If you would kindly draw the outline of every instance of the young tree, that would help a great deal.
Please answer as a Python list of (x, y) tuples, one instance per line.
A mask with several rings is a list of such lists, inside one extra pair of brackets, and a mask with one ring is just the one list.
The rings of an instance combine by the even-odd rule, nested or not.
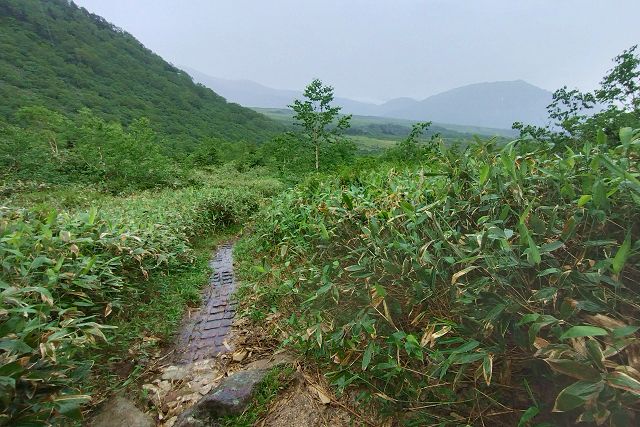
[(640, 109), (640, 55), (637, 51), (639, 45), (634, 45), (614, 58), (615, 66), (610, 70), (608, 75), (602, 80), (600, 89), (596, 91), (596, 96), (599, 101), (605, 103), (616, 103), (621, 106), (623, 110), (638, 112)]
[(314, 79), (306, 88), (303, 94), (305, 100), (295, 100), (293, 105), (288, 106), (295, 112), (294, 118), (297, 122), (296, 124), (303, 128), (303, 136), (309, 141), (315, 152), (315, 169), (319, 171), (320, 161), (320, 153), (323, 146), (336, 141), (345, 129), (349, 128), (350, 124), (351, 115), (344, 115), (340, 116), (341, 107), (336, 107), (331, 105), (334, 98), (333, 93), (333, 88), (329, 86), (324, 86), (322, 82), (318, 79)]
[(439, 133), (432, 135), (428, 145), (420, 144), (420, 139), (424, 133), (428, 130), (432, 123), (433, 122), (419, 122), (414, 124), (408, 136), (386, 152), (386, 158), (402, 162), (414, 162), (424, 158), (426, 154), (434, 149), (434, 145), (436, 141), (440, 136)]
[[(555, 136), (584, 137), (593, 137), (600, 130), (616, 139), (618, 130), (623, 127), (637, 127), (640, 123), (640, 57), (636, 44), (613, 59), (615, 65), (601, 81), (600, 88), (592, 92), (581, 92), (577, 89), (569, 90), (566, 86), (554, 92), (553, 101), (547, 108), (550, 118), (558, 129), (563, 131)], [(517, 123), (514, 129), (520, 129), (521, 135), (532, 128)]]

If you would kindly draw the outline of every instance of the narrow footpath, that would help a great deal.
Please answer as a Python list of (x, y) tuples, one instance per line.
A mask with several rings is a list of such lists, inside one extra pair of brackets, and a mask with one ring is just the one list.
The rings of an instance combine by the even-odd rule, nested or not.
[(230, 343), (230, 335), (237, 304), (232, 297), (236, 288), (236, 284), (233, 272), (233, 242), (226, 242), (219, 247), (210, 263), (211, 268), (213, 272), (203, 299), (203, 305), (199, 312), (190, 313), (192, 317), (186, 321), (180, 334), (177, 347), (178, 353), (178, 363), (185, 364), (215, 357), (220, 353), (228, 352), (232, 350)]

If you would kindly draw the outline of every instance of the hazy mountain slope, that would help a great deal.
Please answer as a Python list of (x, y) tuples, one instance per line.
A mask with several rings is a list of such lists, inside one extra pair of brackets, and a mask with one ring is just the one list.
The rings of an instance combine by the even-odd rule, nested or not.
[[(250, 107), (261, 108), (286, 108), (293, 103), (294, 100), (302, 98), (302, 91), (271, 88), (249, 80), (235, 80), (213, 77), (194, 69), (187, 67), (183, 67), (193, 78), (197, 82), (202, 84), (210, 88), (231, 102)], [(376, 113), (378, 106), (374, 104), (361, 102), (345, 98), (336, 97), (334, 101), (336, 105), (342, 106), (345, 112), (367, 115), (372, 115)]]
[(283, 90), (270, 88), (249, 80), (235, 80), (213, 77), (188, 67), (183, 67), (193, 78), (197, 82), (205, 86), (210, 88), (230, 102), (252, 107), (267, 108), (284, 108), (293, 102), (293, 100), (301, 96), (301, 92), (290, 90)]
[[(472, 84), (447, 91), (420, 101), (410, 98), (397, 98), (381, 104), (366, 103), (336, 96), (335, 103), (343, 108), (343, 112), (357, 115), (387, 117), (470, 126), (507, 129), (516, 121), (540, 125), (546, 123), (546, 107), (551, 101), (551, 93), (521, 80)], [(285, 108), (302, 95), (302, 91), (273, 89), (249, 80), (231, 80), (212, 77), (192, 69), (187, 69), (195, 80), (209, 87), (229, 100), (249, 107), (266, 108)]]
[[(396, 109), (386, 106), (385, 116), (418, 120), (429, 120), (457, 124), (504, 128), (510, 128), (513, 122), (520, 121), (527, 123), (540, 125), (546, 123), (546, 107), (551, 101), (551, 93), (521, 80), (467, 85), (432, 96), (422, 101), (407, 105)], [(398, 100), (393, 100), (386, 104), (396, 104)]]
[(83, 107), (88, 107), (104, 118), (125, 123), (142, 116), (149, 118), (156, 129), (174, 141), (192, 142), (207, 136), (214, 136), (232, 140), (263, 140), (281, 128), (277, 123), (249, 109), (228, 103), (210, 89), (194, 83), (189, 76), (146, 48), (132, 36), (103, 19), (65, 0), (1, 0), (0, 5), (0, 99), (0, 118), (11, 120), (16, 110), (23, 106), (39, 105), (68, 114), (73, 114)]

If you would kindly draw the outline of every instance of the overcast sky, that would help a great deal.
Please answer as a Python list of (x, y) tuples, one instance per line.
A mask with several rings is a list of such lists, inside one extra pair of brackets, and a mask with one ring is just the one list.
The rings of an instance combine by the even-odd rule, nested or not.
[(640, 42), (640, 0), (270, 0), (75, 0), (77, 4), (103, 17), (132, 34), (146, 46), (177, 66), (191, 67), (211, 76), (233, 79), (249, 79), (268, 86), (284, 89), (300, 89), (316, 76), (335, 87), (337, 95), (363, 100), (380, 101), (403, 96), (421, 99), (444, 90), (476, 82), (522, 79), (551, 91), (565, 84), (587, 90), (594, 88), (611, 64), (611, 59), (624, 49)]

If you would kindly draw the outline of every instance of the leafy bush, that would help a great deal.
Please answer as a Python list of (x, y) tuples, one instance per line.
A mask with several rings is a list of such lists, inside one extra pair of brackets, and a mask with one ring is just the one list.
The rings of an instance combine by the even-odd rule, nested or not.
[[(82, 354), (113, 333), (108, 325), (134, 301), (141, 301), (150, 288), (145, 282), (150, 272), (171, 266), (175, 267), (191, 262), (190, 240), (213, 230), (240, 223), (256, 210), (263, 198), (282, 189), (278, 181), (253, 175), (228, 174), (229, 183), (208, 175), (209, 182), (200, 187), (154, 193), (148, 192), (121, 198), (104, 198), (100, 209), (92, 208), (88, 212), (64, 213), (42, 209), (34, 210), (0, 207), (0, 425), (23, 425), (33, 423), (61, 422), (64, 417), (79, 419), (81, 407), (90, 399), (80, 388), (81, 381), (92, 367)], [(235, 189), (228, 184), (236, 179)]]
[(140, 278), (147, 273), (188, 253), (184, 242), (163, 233), (132, 229), (121, 224), (107, 221), (94, 210), (84, 214), (69, 216), (52, 211), (49, 215), (35, 214), (25, 210), (2, 208), (0, 212), (1, 305), (0, 314), (0, 386), (2, 422), (12, 424), (43, 422), (56, 415), (79, 417), (79, 405), (89, 400), (76, 387), (77, 381), (91, 367), (73, 357), (83, 348), (103, 338), (106, 318), (113, 312), (121, 309), (122, 294), (142, 291), (131, 278)]
[(363, 390), (358, 399), (373, 399), (408, 425), (440, 424), (531, 425), (571, 424), (575, 420), (623, 426), (633, 424), (640, 406), (639, 276), (640, 230), (639, 132), (622, 128), (619, 146), (610, 146), (603, 134), (574, 148), (521, 139), (500, 147), (479, 140), (461, 152), (442, 148), (418, 166), (379, 167), (345, 183), (339, 179), (312, 180), (281, 196), (258, 217), (255, 232), (243, 240), (237, 251), (243, 260), (245, 308), (257, 319), (272, 311), (282, 311), (288, 342), (322, 361), (339, 392), (349, 387)]
[(152, 131), (149, 120), (143, 119), (134, 120), (125, 130), (119, 123), (108, 123), (84, 109), (74, 121), (43, 107), (30, 107), (19, 110), (16, 116), (21, 126), (0, 124), (0, 164), (3, 168), (0, 174), (0, 179), (10, 182), (21, 180), (47, 184), (91, 183), (110, 193), (120, 193), (129, 191), (170, 186), (177, 187), (185, 183), (186, 173), (162, 152), (159, 136)]

